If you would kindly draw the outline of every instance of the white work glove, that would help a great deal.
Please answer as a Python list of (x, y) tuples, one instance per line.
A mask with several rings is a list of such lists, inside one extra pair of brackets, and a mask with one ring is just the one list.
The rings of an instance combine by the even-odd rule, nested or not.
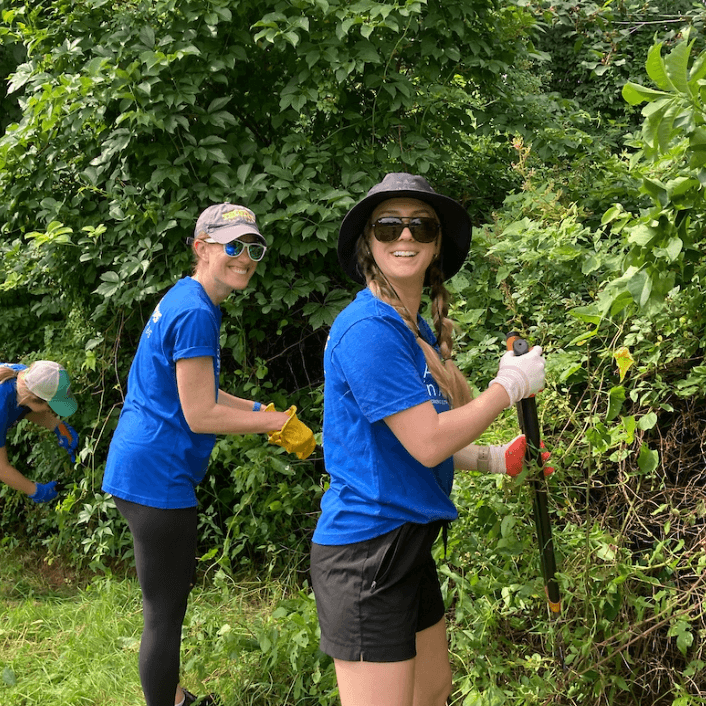
[(518, 357), (512, 351), (508, 351), (501, 357), (497, 376), (491, 381), (490, 385), (496, 383), (502, 385), (506, 391), (510, 399), (509, 407), (513, 406), (518, 402), (539, 392), (544, 386), (545, 376), (544, 372), (545, 362), (541, 354), (543, 350), (538, 346), (534, 346), (529, 352)]

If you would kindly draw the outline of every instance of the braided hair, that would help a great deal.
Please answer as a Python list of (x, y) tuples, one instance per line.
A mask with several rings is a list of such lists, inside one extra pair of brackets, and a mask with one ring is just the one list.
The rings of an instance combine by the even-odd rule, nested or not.
[(424, 354), (428, 368), (452, 408), (462, 406), (471, 400), (470, 388), (465, 378), (452, 359), (453, 351), (453, 334), (454, 323), (448, 316), (449, 293), (444, 284), (444, 280), (437, 256), (429, 267), (427, 273), (431, 289), (433, 323), (439, 348), (438, 353), (420, 334), (418, 326), (377, 264), (372, 254), (369, 243), (371, 230), (369, 222), (356, 245), (359, 269), (373, 295), (391, 306), (399, 313), (403, 320), (415, 335), (416, 341)]

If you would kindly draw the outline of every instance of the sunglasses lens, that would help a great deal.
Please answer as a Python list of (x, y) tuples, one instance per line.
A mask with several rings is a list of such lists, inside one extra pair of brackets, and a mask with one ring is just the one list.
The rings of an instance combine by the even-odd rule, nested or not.
[(424, 243), (429, 243), (435, 241), (438, 231), (438, 224), (434, 219), (421, 217), (408, 219), (404, 219), (393, 217), (384, 217), (377, 220), (373, 225), (373, 232), (376, 239), (381, 242), (392, 242), (399, 238), (405, 227), (408, 227), (413, 237), (417, 242)]
[(244, 248), (244, 244), (238, 240), (234, 240), (224, 245), (224, 250), (226, 254), (230, 257), (237, 257), (242, 253)]
[(374, 234), (377, 240), (381, 242), (391, 242), (399, 238), (404, 226), (400, 219), (394, 218), (380, 218), (373, 225)]
[(247, 245), (250, 258), (254, 261), (260, 261), (264, 256), (266, 249), (263, 245), (256, 243), (251, 243)]
[(436, 239), (438, 231), (438, 224), (434, 219), (428, 218), (419, 218), (417, 219), (413, 219), (410, 226), (413, 237), (419, 242), (424, 243), (428, 243), (432, 242)]
[(266, 247), (258, 243), (244, 243), (238, 240), (234, 240), (224, 245), (224, 252), (230, 257), (238, 257), (247, 247), (249, 256), (254, 261), (259, 261), (263, 258), (266, 251)]

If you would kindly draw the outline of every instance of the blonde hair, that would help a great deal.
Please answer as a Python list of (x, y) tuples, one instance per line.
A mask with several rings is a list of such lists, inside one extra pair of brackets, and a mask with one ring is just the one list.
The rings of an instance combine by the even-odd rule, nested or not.
[(454, 323), (448, 316), (449, 293), (443, 282), (443, 274), (439, 265), (439, 257), (435, 258), (427, 270), (428, 280), (431, 288), (432, 312), (433, 323), (439, 348), (438, 353), (420, 334), (418, 326), (376, 263), (369, 245), (369, 240), (371, 231), (369, 223), (357, 242), (356, 249), (359, 267), (373, 295), (393, 307), (416, 336), (416, 341), (424, 354), (429, 370), (453, 409), (467, 403), (472, 399), (469, 386), (465, 378), (452, 359), (453, 353), (453, 335)]
[(18, 370), (5, 365), (0, 366), (0, 384), (11, 379), (17, 379), (18, 403), (25, 406), (29, 402), (37, 404), (46, 403), (46, 401), (30, 391), (19, 377), (19, 375), (32, 367), (33, 363), (27, 368), (22, 370)]
[(195, 244), (196, 240), (205, 240), (205, 237), (195, 237), (191, 243), (192, 258), (191, 267), (191, 277), (194, 277), (197, 273), (199, 267), (200, 261)]
[(2, 365), (0, 368), (0, 384), (7, 380), (17, 378), (19, 371), (6, 365)]

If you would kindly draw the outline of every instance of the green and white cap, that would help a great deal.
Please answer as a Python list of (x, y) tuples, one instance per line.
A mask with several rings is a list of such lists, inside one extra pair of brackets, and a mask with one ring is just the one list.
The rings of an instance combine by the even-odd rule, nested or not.
[(24, 373), (23, 380), (29, 391), (38, 397), (46, 401), (54, 412), (61, 417), (68, 417), (77, 410), (78, 405), (71, 391), (70, 380), (67, 371), (58, 363), (51, 361), (35, 361)]

